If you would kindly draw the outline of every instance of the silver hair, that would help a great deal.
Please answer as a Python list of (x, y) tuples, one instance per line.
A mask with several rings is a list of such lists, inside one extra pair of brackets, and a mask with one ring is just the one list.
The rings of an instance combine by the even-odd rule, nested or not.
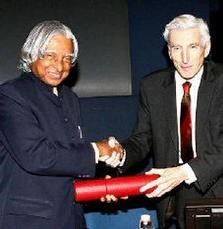
[(183, 29), (198, 28), (200, 31), (201, 36), (201, 40), (202, 44), (204, 47), (210, 44), (210, 36), (209, 29), (207, 24), (202, 18), (198, 18), (192, 15), (188, 14), (184, 14), (176, 17), (166, 25), (165, 29), (163, 33), (163, 36), (167, 43), (169, 43), (169, 35), (172, 30), (177, 29)]
[(31, 72), (31, 64), (39, 58), (41, 54), (43, 54), (51, 39), (54, 35), (58, 35), (58, 34), (66, 36), (66, 38), (71, 39), (72, 39), (73, 43), (73, 53), (72, 53), (74, 56), (72, 64), (73, 66), (77, 58), (78, 52), (78, 43), (76, 38), (70, 29), (66, 26), (60, 22), (55, 20), (48, 20), (42, 22), (38, 24), (32, 29), (27, 38), (21, 50), (20, 58), (20, 62), (19, 69), (20, 69), (25, 72)]

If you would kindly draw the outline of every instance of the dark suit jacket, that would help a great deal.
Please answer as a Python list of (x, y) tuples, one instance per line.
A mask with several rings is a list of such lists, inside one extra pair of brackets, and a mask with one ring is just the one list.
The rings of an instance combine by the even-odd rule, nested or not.
[[(140, 94), (140, 98), (138, 116), (138, 121), (135, 129), (131, 137), (124, 142), (123, 145), (127, 152), (127, 157), (124, 169), (144, 159), (150, 152), (153, 156), (154, 167), (159, 168), (164, 168), (178, 165), (179, 156), (178, 145), (177, 119), (176, 104), (175, 86), (174, 69), (170, 69), (154, 73), (142, 80)], [(223, 66), (212, 63), (205, 63), (204, 72), (202, 78), (200, 87), (198, 93), (198, 97), (196, 117), (196, 145), (197, 157), (188, 162), (197, 176), (197, 181), (192, 186), (196, 187), (198, 193), (203, 197), (208, 196), (223, 197)], [(158, 200), (158, 213), (161, 229), (164, 225), (165, 213), (171, 192), (167, 194)]]
[(72, 183), (75, 179), (93, 176), (95, 171), (95, 158), (93, 150), (89, 142), (86, 141), (83, 129), (81, 134), (80, 113), (78, 99), (74, 93), (65, 86), (60, 86), (58, 98), (52, 93), (52, 89), (30, 73), (31, 74), (24, 74), (17, 79), (8, 82), (0, 86), (0, 228), (3, 229), (75, 229), (80, 229), (84, 228), (84, 219), (81, 206), (73, 202), (73, 192)]

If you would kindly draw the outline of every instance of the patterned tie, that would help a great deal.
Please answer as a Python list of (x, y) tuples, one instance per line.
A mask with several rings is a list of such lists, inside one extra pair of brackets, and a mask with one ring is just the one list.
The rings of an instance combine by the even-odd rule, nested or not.
[(181, 111), (180, 124), (181, 144), (181, 157), (184, 163), (185, 162), (186, 162), (193, 158), (192, 140), (192, 136), (191, 117), (191, 110), (190, 91), (191, 84), (190, 82), (186, 82), (182, 85), (183, 87), (184, 92), (181, 104)]

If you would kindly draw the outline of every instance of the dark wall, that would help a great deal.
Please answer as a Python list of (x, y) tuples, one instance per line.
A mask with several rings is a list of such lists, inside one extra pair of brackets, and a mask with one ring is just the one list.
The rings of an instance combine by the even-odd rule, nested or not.
[(222, 55), (223, 49), (223, 31), (222, 27), (223, 15), (223, 2), (220, 0), (212, 0), (211, 2), (210, 0), (210, 5), (209, 18), (211, 35), (212, 43), (212, 57), (215, 61), (223, 63), (223, 53)]

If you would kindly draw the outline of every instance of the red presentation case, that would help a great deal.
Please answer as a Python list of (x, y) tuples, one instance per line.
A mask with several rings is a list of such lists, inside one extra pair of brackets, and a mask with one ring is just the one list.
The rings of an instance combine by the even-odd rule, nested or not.
[(141, 195), (143, 194), (152, 192), (156, 187), (154, 187), (148, 190), (144, 193), (139, 192), (140, 187), (158, 178), (160, 176), (156, 174), (151, 174), (153, 175), (146, 175), (126, 176), (108, 179), (97, 179), (77, 181), (73, 183), (74, 189), (74, 195), (75, 201), (79, 202), (86, 201), (98, 200), (102, 197), (106, 196), (108, 193), (117, 197), (132, 196)]

